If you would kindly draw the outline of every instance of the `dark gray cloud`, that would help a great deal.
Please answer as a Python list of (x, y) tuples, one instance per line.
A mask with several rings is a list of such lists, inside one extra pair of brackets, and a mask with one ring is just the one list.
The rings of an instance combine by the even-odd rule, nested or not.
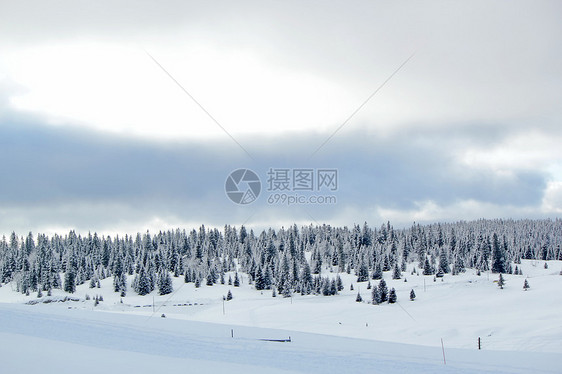
[[(3, 161), (3, 180), (0, 186), (0, 206), (28, 224), (113, 228), (132, 222), (146, 223), (156, 216), (179, 224), (193, 221), (222, 225), (226, 223), (255, 223), (303, 221), (329, 222), (346, 210), (357, 210), (356, 222), (373, 220), (376, 206), (405, 211), (414, 209), (419, 202), (428, 201), (444, 206), (467, 200), (506, 206), (539, 208), (548, 178), (542, 170), (515, 170), (507, 177), (485, 169), (474, 169), (462, 164), (454, 157), (454, 152), (463, 147), (486, 147), (501, 141), (504, 135), (493, 125), (487, 126), (490, 136), (483, 142), (481, 137), (484, 130), (471, 132), (472, 124), (452, 124), (449, 131), (414, 131), (385, 138), (357, 129), (349, 129), (337, 135), (311, 158), (312, 152), (323, 142), (325, 134), (293, 134), (275, 138), (247, 137), (238, 139), (252, 156), (253, 161), (229, 139), (201, 143), (193, 141), (157, 142), (76, 129), (72, 127), (46, 125), (37, 118), (3, 111), (0, 129), (0, 156)], [(243, 166), (258, 172), (265, 190), (268, 168), (330, 167), (339, 170), (339, 190), (333, 194), (339, 199), (337, 205), (280, 207), (267, 205), (265, 191), (257, 202), (250, 206), (239, 207), (229, 201), (224, 192), (224, 183), (230, 171)], [(2, 224), (3, 231), (13, 230), (6, 212)], [(452, 219), (464, 219), (461, 212)]]

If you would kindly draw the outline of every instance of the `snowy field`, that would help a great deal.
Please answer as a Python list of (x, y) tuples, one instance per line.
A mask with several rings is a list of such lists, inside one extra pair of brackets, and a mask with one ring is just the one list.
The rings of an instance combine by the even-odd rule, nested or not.
[[(55, 373), (131, 371), (137, 373), (150, 373), (177, 370), (200, 373), (226, 370), (230, 373), (322, 372), (329, 373), (356, 372), (360, 370), (387, 373), (560, 373), (559, 357), (562, 352), (562, 261), (549, 261), (547, 270), (543, 261), (522, 261), (523, 275), (505, 275), (506, 284), (502, 290), (496, 285), (497, 275), (482, 273), (479, 277), (472, 269), (459, 276), (446, 275), (443, 279), (410, 274), (412, 264), (401, 280), (392, 280), (390, 271), (383, 275), (389, 287), (397, 288), (398, 304), (371, 305), (367, 283), (356, 283), (353, 275), (341, 274), (346, 289), (336, 296), (294, 296), (290, 298), (272, 297), (270, 290), (258, 292), (247, 281), (247, 276), (243, 274), (241, 287), (222, 285), (194, 287), (193, 283), (183, 284), (183, 278), (174, 278), (174, 294), (138, 296), (131, 289), (123, 299), (112, 291), (112, 278), (103, 280), (100, 288), (89, 289), (88, 284), (80, 285), (72, 296), (79, 301), (42, 303), (47, 299), (56, 300), (69, 295), (57, 289), (51, 298), (16, 293), (10, 283), (0, 289), (0, 373), (51, 372)], [(85, 296), (103, 295), (104, 300), (97, 306)], [(291, 342), (272, 342), (259, 339), (288, 339), (290, 335)], [(222, 302), (229, 289), (233, 295), (233, 300)], [(411, 288), (417, 294), (415, 301), (408, 300)], [(525, 278), (532, 287), (527, 291), (522, 290)], [(364, 299), (362, 303), (355, 302), (358, 290)], [(481, 338), (482, 350), (477, 349), (477, 337)], [(443, 361), (442, 340), (444, 345), (446, 366)]]

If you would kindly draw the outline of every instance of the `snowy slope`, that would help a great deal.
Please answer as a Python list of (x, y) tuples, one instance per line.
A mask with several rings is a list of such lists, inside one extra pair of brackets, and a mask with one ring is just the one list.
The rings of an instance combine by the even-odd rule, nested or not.
[[(81, 364), (86, 370), (115, 372), (115, 367), (124, 365), (139, 373), (166, 369), (193, 368), (193, 373), (227, 369), (231, 372), (276, 372), (282, 370), (301, 372), (348, 372), (364, 369), (374, 372), (507, 372), (558, 372), (558, 354), (562, 352), (562, 306), (560, 261), (550, 261), (546, 270), (542, 261), (523, 261), (523, 275), (506, 275), (507, 284), (501, 291), (495, 282), (497, 274), (476, 275), (472, 269), (459, 276), (446, 275), (442, 281), (431, 276), (404, 274), (407, 280), (392, 280), (389, 272), (384, 274), (388, 285), (397, 289), (398, 304), (373, 305), (354, 302), (359, 289), (365, 301), (371, 299), (365, 283), (356, 283), (353, 275), (341, 274), (346, 289), (339, 295), (330, 297), (296, 295), (291, 298), (271, 297), (271, 291), (256, 292), (244, 276), (241, 288), (224, 285), (195, 287), (179, 278), (174, 279), (174, 294), (162, 296), (154, 294), (141, 297), (131, 291), (122, 299), (111, 290), (112, 279), (103, 279), (101, 289), (80, 285), (74, 295), (80, 301), (30, 305), (23, 303), (38, 300), (36, 295), (26, 296), (13, 291), (11, 284), (0, 288), (0, 322), (1, 360), (10, 370), (1, 372), (28, 372), (48, 363), (51, 372), (69, 372)], [(104, 300), (98, 307), (84, 297), (103, 294)], [(282, 339), (292, 337), (291, 343), (266, 342), (257, 340), (263, 338)], [(223, 304), (222, 298), (230, 289), (235, 298)], [(447, 364), (443, 364), (441, 338), (444, 342)], [(532, 288), (524, 292), (522, 286), (527, 277)], [(412, 288), (418, 297), (412, 302), (407, 298)], [(476, 350), (478, 336), (482, 339), (482, 350)], [(52, 297), (63, 297), (64, 293), (56, 290)]]
[[(150, 318), (125, 314), (103, 313), (73, 309), (64, 309), (57, 306), (45, 306), (40, 309), (34, 307), (2, 303), (0, 307), (0, 335), (3, 343), (0, 358), (10, 373), (35, 371), (60, 372), (75, 372), (79, 367), (81, 372), (117, 372), (125, 367), (139, 373), (190, 368), (188, 372), (210, 372), (216, 370), (227, 370), (234, 373), (291, 371), (337, 373), (364, 370), (386, 373), (477, 373), (497, 372), (501, 373), (554, 372), (557, 356), (553, 354), (501, 352), (450, 349), (446, 351), (448, 363), (443, 365), (441, 349), (398, 344), (268, 329), (236, 327), (234, 339), (228, 326), (163, 318)], [(277, 343), (257, 340), (261, 338), (283, 338), (291, 334), (291, 343)]]

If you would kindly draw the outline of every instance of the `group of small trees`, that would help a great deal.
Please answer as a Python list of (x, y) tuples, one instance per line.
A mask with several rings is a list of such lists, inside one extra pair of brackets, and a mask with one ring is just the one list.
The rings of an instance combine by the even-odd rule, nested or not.
[(377, 285), (372, 288), (371, 296), (371, 300), (372, 304), (377, 305), (386, 302), (391, 303), (395, 303), (397, 300), (396, 292), (394, 288), (392, 288), (389, 290), (385, 280), (381, 279)]
[[(502, 289), (503, 289), (505, 284), (506, 284), (505, 278), (504, 278), (502, 273), (500, 273), (497, 282), (499, 288)], [(530, 287), (529, 283), (527, 279), (525, 279), (524, 282), (523, 286), (523, 290), (527, 291)]]

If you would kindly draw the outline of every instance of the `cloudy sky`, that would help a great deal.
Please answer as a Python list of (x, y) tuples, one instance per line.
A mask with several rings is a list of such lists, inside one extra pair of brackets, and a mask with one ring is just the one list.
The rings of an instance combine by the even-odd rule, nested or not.
[[(562, 5), (559, 1), (433, 2), (367, 1), (95, 1), (5, 1), (0, 2), (0, 152), (2, 172), (0, 187), (0, 233), (90, 231), (122, 233), (204, 225), (288, 226), (292, 223), (350, 225), (366, 221), (375, 227), (388, 220), (399, 226), (425, 222), (496, 218), (558, 217), (562, 212)], [(337, 169), (338, 190), (284, 191), (270, 189), (268, 170)], [(261, 193), (252, 204), (236, 205), (225, 194), (225, 182), (230, 172), (243, 167), (255, 171), (261, 181)], [(334, 204), (269, 204), (274, 195), (336, 197)], [(249, 187), (245, 182), (238, 185), (242, 192)]]

